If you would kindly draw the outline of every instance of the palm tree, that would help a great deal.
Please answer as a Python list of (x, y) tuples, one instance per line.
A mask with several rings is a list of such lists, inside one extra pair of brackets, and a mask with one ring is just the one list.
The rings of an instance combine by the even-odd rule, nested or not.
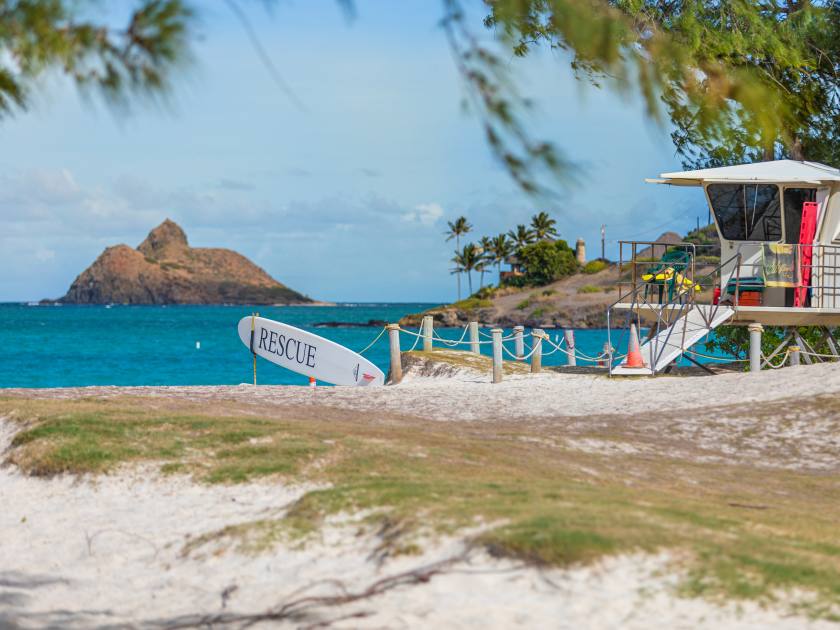
[(502, 233), (492, 239), (492, 244), (490, 250), (492, 254), (492, 262), (496, 264), (499, 277), (499, 286), (501, 286), (501, 264), (506, 261), (508, 257), (512, 255), (514, 251), (514, 247), (513, 243), (506, 234)]
[[(451, 221), (448, 222), (448, 231), (444, 233), (447, 236), (446, 241), (448, 242), (454, 238), (456, 241), (456, 252), (461, 249), (460, 246), (460, 236), (469, 233), (473, 227), (463, 215), (453, 222)], [(461, 301), (460, 275), (461, 271), (454, 271), (457, 278), (458, 296), (458, 300)]]
[(533, 233), (537, 240), (544, 240), (557, 237), (558, 233), (555, 220), (549, 217), (548, 213), (542, 211), (532, 217), (531, 226)]
[(523, 224), (518, 224), (516, 230), (508, 231), (508, 236), (513, 240), (516, 250), (520, 250), (525, 246), (534, 242), (534, 233)]
[(471, 271), (476, 269), (479, 259), (479, 251), (477, 245), (470, 243), (463, 247), (461, 251), (456, 251), (452, 260), (459, 269), (468, 273), (468, 279), (470, 295), (472, 295)]
[(464, 271), (458, 262), (459, 260), (458, 256), (456, 251), (456, 255), (451, 260), (455, 265), (450, 271), (450, 275), (456, 275), (458, 287), (459, 300), (460, 302), (460, 276)]
[(484, 236), (479, 241), (478, 247), (479, 249), (479, 260), (476, 265), (475, 269), (480, 272), (480, 289), (483, 288), (483, 277), (487, 269), (487, 265), (493, 261), (493, 252), (492, 254), (493, 243), (491, 238)]

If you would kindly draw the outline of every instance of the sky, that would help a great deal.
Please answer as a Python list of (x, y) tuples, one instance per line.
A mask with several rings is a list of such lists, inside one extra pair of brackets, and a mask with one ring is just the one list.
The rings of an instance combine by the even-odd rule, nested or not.
[(682, 168), (666, 129), (647, 120), (639, 102), (584, 85), (574, 78), (566, 56), (544, 51), (524, 60), (509, 59), (521, 92), (536, 103), (525, 119), (533, 135), (555, 142), (580, 169), (579, 183), (552, 199), (534, 199), (521, 192), (489, 152), (478, 120), (462, 108), (463, 89), (440, 26), (441, 3), (425, 0), (357, 0), (355, 18), (349, 21), (334, 0), (281, 1), (269, 12), (261, 2), (242, 4), (265, 50), (295, 98), (280, 88), (259, 58), (242, 25), (223, 2), (203, 2), (192, 62), (175, 76), (175, 88), (164, 103), (139, 103), (129, 112), (115, 112), (56, 75), (41, 80), (30, 110), (0, 120), (0, 302), (61, 297), (73, 281), (108, 246), (123, 242), (136, 247), (151, 229), (168, 217), (182, 225), (192, 246), (231, 248), (247, 256), (281, 282), (316, 299), (346, 302), (435, 302), (455, 300), (456, 281), (450, 273), (453, 244), (445, 242), (446, 222), (464, 214), (474, 226), (471, 238), (502, 233), (544, 209), (556, 219), (561, 236), (571, 244), (584, 237), (590, 258), (600, 254), (600, 224), (607, 224), (607, 256), (616, 258), (618, 239), (653, 239), (667, 229), (683, 233), (707, 217), (702, 192), (645, 184), (643, 178)]

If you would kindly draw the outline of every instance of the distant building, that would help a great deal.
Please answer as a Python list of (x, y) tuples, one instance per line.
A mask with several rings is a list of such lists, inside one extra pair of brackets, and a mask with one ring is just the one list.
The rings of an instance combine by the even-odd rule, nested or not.
[(504, 261), (510, 266), (510, 270), (500, 272), (500, 281), (503, 282), (508, 279), (518, 277), (525, 275), (522, 263), (519, 260), (515, 255), (511, 255)]
[(577, 261), (580, 266), (584, 266), (586, 264), (586, 260), (585, 241), (581, 238), (579, 238), (576, 243), (575, 252), (575, 256)]

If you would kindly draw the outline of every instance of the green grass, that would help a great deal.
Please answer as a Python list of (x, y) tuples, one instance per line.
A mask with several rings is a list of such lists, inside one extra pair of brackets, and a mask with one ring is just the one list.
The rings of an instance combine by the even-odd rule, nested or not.
[(473, 311), (482, 308), (489, 308), (493, 305), (491, 300), (486, 298), (470, 297), (463, 300), (453, 303), (452, 306), (461, 310), (468, 311)]
[[(673, 444), (664, 442), (656, 453), (599, 455), (564, 447), (565, 423), (442, 423), (379, 413), (343, 412), (316, 407), (261, 407), (219, 402), (208, 408), (170, 401), (164, 409), (147, 400), (33, 401), (0, 398), (0, 415), (13, 416), (23, 427), (13, 440), (7, 459), (29, 474), (108, 473), (124, 462), (154, 462), (167, 474), (190, 474), (205, 483), (234, 483), (267, 477), (320, 484), (297, 501), (283, 518), (235, 524), (191, 542), (185, 553), (201, 553), (204, 543), (220, 541), (259, 553), (280, 541), (316, 534), (328, 516), (343, 513), (363, 513), (366, 525), (401, 532), (392, 542), (395, 553), (412, 553), (421, 532), (450, 532), (483, 523), (486, 529), (472, 541), (495, 554), (558, 567), (587, 562), (611, 554), (672, 548), (687, 572), (680, 589), (685, 595), (773, 602), (784, 590), (803, 589), (814, 596), (801, 610), (811, 615), (832, 618), (840, 608), (840, 544), (837, 537), (840, 479), (836, 476), (690, 460), (674, 455)], [(627, 436), (601, 432), (592, 435), (601, 441), (626, 440)]]
[(263, 419), (241, 419), (234, 423), (202, 416), (158, 414), (150, 415), (129, 409), (105, 412), (93, 408), (78, 412), (49, 417), (17, 433), (12, 441), (11, 460), (32, 475), (47, 476), (62, 473), (106, 473), (122, 462), (149, 460), (164, 462), (161, 470), (166, 473), (191, 472), (210, 482), (241, 482), (257, 476), (292, 473), (326, 449), (324, 445), (312, 440), (305, 440), (286, 434), (283, 424)]
[(596, 286), (587, 284), (582, 286), (577, 289), (577, 294), (585, 294), (598, 293), (602, 292), (603, 288)]
[(533, 298), (530, 297), (525, 299), (518, 303), (515, 307), (518, 310), (524, 310), (530, 307), (534, 302)]

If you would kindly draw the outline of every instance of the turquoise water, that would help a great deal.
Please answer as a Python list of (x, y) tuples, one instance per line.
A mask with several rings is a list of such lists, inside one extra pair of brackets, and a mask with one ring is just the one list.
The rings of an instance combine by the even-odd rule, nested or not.
[[(21, 304), (0, 304), (0, 387), (51, 387), (101, 385), (188, 385), (237, 384), (252, 381), (251, 355), (239, 339), (236, 330), (236, 323), (255, 309), (237, 306), (34, 306)], [(314, 324), (327, 321), (366, 322), (371, 319), (396, 322), (402, 316), (430, 308), (434, 304), (345, 304), (332, 307), (258, 307), (260, 315), (312, 331), (357, 351), (363, 349), (379, 332), (380, 328), (315, 328)], [(305, 384), (307, 379), (259, 358), (258, 363), (258, 382), (265, 384)], [(600, 352), (606, 339), (606, 329), (576, 330), (578, 350), (593, 356)], [(385, 335), (365, 355), (387, 373), (389, 357)], [(544, 358), (544, 365), (565, 364), (565, 354), (557, 352)], [(437, 332), (446, 339), (458, 339), (463, 329), (441, 329)], [(402, 333), (401, 344), (403, 349), (411, 348), (414, 337)], [(626, 341), (614, 339), (613, 344), (620, 348)], [(490, 354), (490, 345), (482, 345), (483, 354)]]

